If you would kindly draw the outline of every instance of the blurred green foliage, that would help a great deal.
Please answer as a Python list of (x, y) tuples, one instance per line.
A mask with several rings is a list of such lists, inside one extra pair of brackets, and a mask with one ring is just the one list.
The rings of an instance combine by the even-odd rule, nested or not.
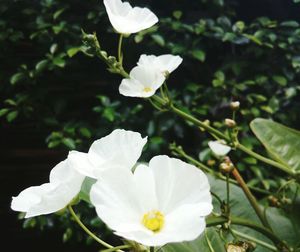
[[(85, 150), (95, 139), (107, 134), (114, 128), (124, 128), (138, 131), (149, 136), (147, 156), (164, 152), (168, 153), (168, 144), (174, 141), (185, 147), (186, 151), (203, 162), (212, 164), (213, 157), (207, 147), (207, 134), (178, 119), (173, 115), (153, 112), (151, 105), (140, 99), (129, 99), (118, 95), (119, 77), (113, 76), (106, 72), (104, 64), (95, 58), (86, 57), (82, 43), (81, 29), (88, 33), (97, 32), (102, 47), (112, 55), (116, 55), (117, 37), (110, 25), (101, 0), (78, 1), (36, 0), (32, 1), (10, 0), (1, 0), (0, 5), (0, 117), (2, 128), (13, 124), (21, 128), (29, 124), (42, 131), (48, 148), (55, 148)], [(251, 21), (240, 20), (237, 11), (240, 1), (200, 0), (190, 2), (165, 0), (167, 1), (130, 1), (141, 6), (147, 5), (161, 18), (158, 25), (132, 36), (125, 40), (124, 48), (125, 66), (128, 71), (132, 68), (141, 53), (158, 55), (169, 53), (181, 55), (185, 59), (180, 68), (170, 76), (168, 83), (172, 96), (181, 109), (188, 111), (203, 120), (208, 119), (217, 128), (225, 130), (224, 119), (232, 116), (228, 104), (235, 99), (241, 101), (241, 109), (235, 117), (241, 130), (240, 140), (245, 145), (263, 152), (261, 146), (250, 132), (249, 122), (256, 117), (271, 118), (293, 128), (298, 128), (300, 99), (300, 24), (294, 20), (286, 20), (282, 21), (265, 17), (259, 17)], [(275, 192), (286, 181), (268, 167), (262, 169), (255, 159), (236, 153), (233, 157), (251, 185)], [(299, 8), (298, 1), (294, 0), (295, 8)], [(72, 236), (66, 233), (66, 237)]]

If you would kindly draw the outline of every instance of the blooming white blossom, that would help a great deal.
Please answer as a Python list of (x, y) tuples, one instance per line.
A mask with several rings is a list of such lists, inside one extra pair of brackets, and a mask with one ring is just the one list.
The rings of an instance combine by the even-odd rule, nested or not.
[(200, 170), (195, 167), (180, 160), (166, 156), (156, 156), (149, 161), (149, 166), (143, 165), (138, 165), (133, 174), (129, 169), (110, 169), (103, 172), (101, 177), (92, 187), (90, 194), (91, 203), (95, 206), (98, 215), (116, 234), (127, 239), (132, 240), (147, 246), (160, 246), (172, 242), (178, 242), (192, 240), (196, 239), (205, 229), (205, 217), (212, 212), (212, 200), (210, 192), (210, 187), (206, 175)]
[(155, 91), (163, 84), (165, 80), (165, 76), (160, 72), (156, 69), (150, 66), (146, 66), (137, 66), (132, 69), (130, 73), (130, 77), (123, 79), (119, 87), (119, 91), (121, 95), (132, 97), (150, 97), (155, 94)]
[(179, 56), (168, 54), (158, 56), (152, 55), (148, 55), (142, 54), (144, 55), (141, 55), (137, 64), (137, 65), (142, 66), (144, 66), (150, 68), (154, 68), (158, 71), (166, 75), (170, 74), (172, 72), (182, 63), (183, 59)]
[(33, 186), (26, 189), (21, 192), (17, 197), (13, 197), (11, 205), (11, 208), (16, 211), (24, 212), (26, 213), (25, 218), (56, 212), (62, 209), (68, 205), (76, 195), (80, 192), (81, 186), (85, 177), (72, 168), (70, 164), (68, 158), (58, 164), (51, 170), (50, 175), (49, 183), (46, 183), (39, 186)]
[(225, 144), (224, 142), (220, 141), (209, 141), (208, 144), (213, 153), (218, 156), (224, 156), (228, 154), (230, 152), (231, 148), (231, 147)]
[(104, 0), (104, 4), (110, 21), (115, 30), (119, 33), (123, 34), (127, 34), (136, 33), (142, 30), (149, 28), (159, 21), (158, 20), (157, 16), (147, 8), (133, 7), (127, 2), (123, 2), (120, 0)]
[(84, 175), (94, 178), (98, 178), (103, 170), (108, 169), (115, 167), (125, 167), (129, 170), (135, 165), (142, 152), (142, 150), (147, 141), (147, 137), (142, 138), (139, 132), (128, 131), (121, 129), (116, 129), (110, 134), (94, 142), (87, 153), (80, 152), (76, 151), (71, 151), (69, 155), (70, 161), (77, 171)]

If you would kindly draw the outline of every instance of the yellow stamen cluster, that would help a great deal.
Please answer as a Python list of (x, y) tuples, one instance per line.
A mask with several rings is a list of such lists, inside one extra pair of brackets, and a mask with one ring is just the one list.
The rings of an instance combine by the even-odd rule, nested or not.
[(147, 92), (151, 92), (152, 90), (152, 88), (150, 87), (146, 87), (142, 90), (147, 93)]
[(160, 212), (156, 210), (153, 210), (149, 212), (145, 213), (142, 219), (142, 224), (148, 229), (154, 232), (158, 232), (163, 228), (164, 224), (164, 215)]

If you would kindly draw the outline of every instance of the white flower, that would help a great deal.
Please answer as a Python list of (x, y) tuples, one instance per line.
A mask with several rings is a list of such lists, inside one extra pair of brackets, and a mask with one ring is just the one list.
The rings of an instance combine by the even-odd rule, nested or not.
[(69, 155), (70, 161), (77, 171), (84, 175), (94, 178), (98, 178), (103, 170), (108, 169), (115, 167), (120, 167), (125, 168), (129, 170), (135, 165), (142, 152), (142, 150), (147, 141), (147, 137), (143, 138), (141, 137), (140, 133), (135, 132), (131, 131), (127, 131), (122, 129), (116, 129), (110, 134), (94, 142), (87, 153), (80, 152), (76, 151), (71, 151)]
[(142, 30), (149, 28), (159, 21), (158, 20), (157, 16), (147, 8), (133, 7), (127, 2), (123, 2), (120, 0), (104, 0), (104, 4), (110, 21), (115, 30), (119, 33), (123, 34), (127, 34), (136, 33)]
[(136, 66), (131, 70), (130, 74), (130, 78), (123, 79), (119, 87), (119, 93), (125, 96), (136, 97), (150, 97), (155, 94), (155, 91), (162, 85), (165, 80), (165, 76), (161, 73), (151, 66)]
[(25, 218), (27, 218), (45, 214), (53, 213), (58, 211), (62, 209), (68, 205), (76, 195), (80, 192), (81, 186), (85, 177), (72, 168), (69, 163), (68, 158), (58, 164), (51, 170), (50, 175), (49, 183), (46, 183), (39, 186), (33, 186), (26, 189), (21, 192), (17, 197), (13, 197), (11, 205), (11, 208), (16, 211), (24, 212), (26, 213)]
[(209, 141), (208, 144), (213, 153), (218, 156), (224, 156), (230, 152), (231, 148), (231, 147), (225, 144), (224, 142), (220, 141)]
[(182, 62), (183, 59), (179, 56), (176, 56), (169, 54), (157, 56), (152, 55), (148, 55), (142, 54), (144, 55), (141, 55), (137, 64), (140, 66), (144, 66), (150, 68), (155, 68), (160, 72), (167, 75), (174, 71)]
[(166, 156), (156, 156), (150, 160), (149, 166), (143, 165), (138, 165), (134, 173), (129, 170), (123, 169), (112, 169), (104, 171), (101, 177), (92, 187), (90, 194), (91, 203), (95, 206), (98, 215), (116, 234), (127, 239), (132, 240), (147, 246), (161, 246), (167, 243), (194, 240), (205, 230), (205, 217), (212, 212), (212, 200), (210, 192), (210, 187), (206, 175), (200, 170), (195, 167), (180, 160)]

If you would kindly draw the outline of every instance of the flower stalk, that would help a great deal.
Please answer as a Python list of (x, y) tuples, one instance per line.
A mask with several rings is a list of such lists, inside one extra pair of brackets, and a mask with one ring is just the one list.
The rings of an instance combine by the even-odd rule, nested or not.
[(232, 171), (232, 174), (235, 178), (242, 189), (248, 200), (255, 211), (260, 220), (264, 226), (271, 230), (271, 228), (264, 215), (256, 199), (251, 192), (249, 188), (242, 177), (239, 172), (235, 167)]
[[(115, 247), (109, 244), (102, 240), (93, 233), (82, 223), (80, 219), (76, 214), (73, 209), (71, 205), (68, 205), (68, 209), (70, 213), (74, 219), (83, 230), (92, 238), (100, 244), (105, 247), (109, 249), (113, 249), (115, 248)], [(120, 252), (125, 252), (122, 250), (118, 249), (114, 251)], [(113, 251), (115, 250), (111, 250)]]

